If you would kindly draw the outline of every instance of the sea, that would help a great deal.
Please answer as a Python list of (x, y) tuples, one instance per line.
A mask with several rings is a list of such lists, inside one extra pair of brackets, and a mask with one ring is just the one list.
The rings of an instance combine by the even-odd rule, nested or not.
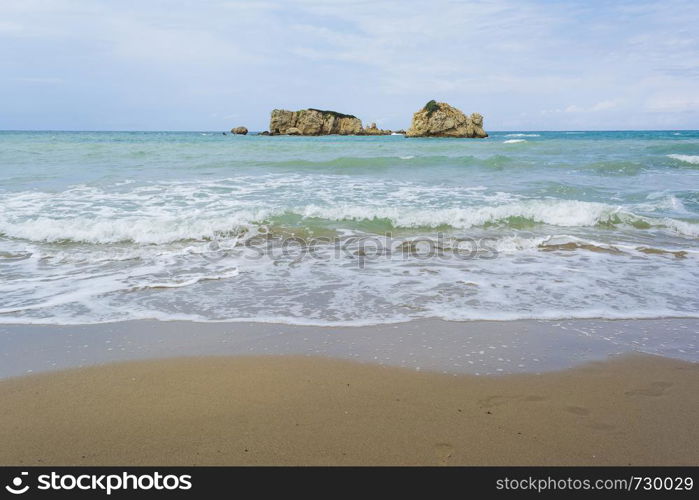
[(432, 317), (449, 321), (540, 319), (576, 319), (699, 318), (699, 131), (492, 132), (487, 139), (413, 139), (398, 135), (374, 137), (331, 136), (299, 137), (224, 134), (220, 132), (105, 132), (1, 131), (0, 136), (0, 323), (75, 325), (146, 319), (209, 322), (258, 322), (329, 326), (382, 325)]

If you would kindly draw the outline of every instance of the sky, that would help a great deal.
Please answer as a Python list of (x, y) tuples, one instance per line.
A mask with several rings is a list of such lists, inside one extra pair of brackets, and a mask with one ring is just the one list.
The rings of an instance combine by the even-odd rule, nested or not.
[(266, 130), (271, 109), (323, 108), (353, 114), (382, 128), (408, 128), (412, 114), (432, 99), (447, 102), (467, 113), (479, 112), (485, 116), (485, 130), (562, 130), (699, 129), (699, 3), (695, 0), (574, 1), (512, 0), (465, 1), (297, 0), (275, 1), (209, 0), (0, 0), (0, 130), (226, 130), (242, 124), (252, 130)]

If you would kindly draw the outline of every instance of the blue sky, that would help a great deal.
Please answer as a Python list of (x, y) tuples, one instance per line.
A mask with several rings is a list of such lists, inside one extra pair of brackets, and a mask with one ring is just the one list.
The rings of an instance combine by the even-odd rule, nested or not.
[(137, 130), (223, 130), (242, 124), (253, 130), (267, 129), (270, 109), (315, 107), (351, 113), (385, 128), (408, 128), (412, 113), (431, 99), (446, 101), (468, 113), (478, 111), (484, 115), (486, 130), (646, 129), (699, 128), (699, 4), (696, 0), (642, 1), (390, 1), (228, 1), (224, 0), (194, 1), (1, 0), (0, 5), (0, 129)]

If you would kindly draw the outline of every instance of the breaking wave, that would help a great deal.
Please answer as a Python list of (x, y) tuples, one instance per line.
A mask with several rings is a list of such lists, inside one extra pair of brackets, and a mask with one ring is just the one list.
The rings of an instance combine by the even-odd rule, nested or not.
[[(664, 228), (680, 235), (695, 237), (699, 235), (699, 224), (666, 217), (652, 217), (636, 214), (623, 207), (603, 203), (555, 199), (527, 199), (486, 206), (456, 206), (444, 208), (425, 206), (379, 206), (365, 203), (310, 204), (287, 208), (283, 207), (253, 210), (241, 209), (233, 205), (229, 207), (219, 206), (212, 210), (182, 210), (180, 215), (159, 213), (134, 215), (127, 210), (113, 212), (108, 216), (83, 216), (55, 218), (48, 215), (11, 220), (0, 214), (0, 234), (11, 238), (39, 242), (74, 242), (98, 244), (126, 242), (142, 244), (159, 244), (190, 240), (207, 240), (222, 236), (232, 237), (260, 226), (269, 224), (280, 227), (290, 224), (300, 230), (309, 218), (319, 227), (328, 221), (373, 222), (381, 223), (376, 229), (444, 228), (467, 229), (478, 227), (507, 227), (521, 229), (540, 224), (563, 227), (582, 227), (627, 225), (637, 229)], [(647, 203), (640, 206), (652, 210), (653, 205)], [(658, 207), (666, 203), (665, 199), (658, 199)]]
[(697, 165), (699, 165), (699, 155), (692, 155), (672, 154), (668, 154), (667, 157), (687, 163)]

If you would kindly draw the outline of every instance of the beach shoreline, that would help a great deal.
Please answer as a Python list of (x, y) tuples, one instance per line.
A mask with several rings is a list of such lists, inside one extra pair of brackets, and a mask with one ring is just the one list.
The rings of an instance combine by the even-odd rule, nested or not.
[(699, 431), (695, 425), (699, 412), (696, 390), (699, 382), (699, 364), (635, 354), (550, 373), (497, 376), (447, 375), (317, 357), (281, 356), (207, 356), (117, 363), (0, 380), (0, 440), (0, 462), (4, 465), (547, 465), (699, 465)]

